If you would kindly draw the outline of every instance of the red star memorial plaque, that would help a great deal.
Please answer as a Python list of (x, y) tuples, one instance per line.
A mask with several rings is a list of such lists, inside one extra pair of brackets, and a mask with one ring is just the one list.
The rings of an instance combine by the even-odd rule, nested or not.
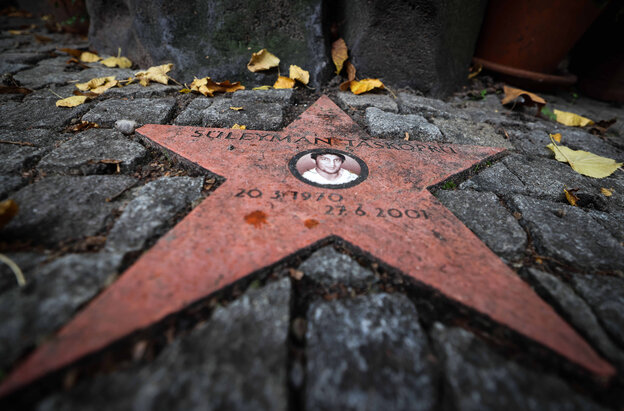
[[(1, 384), (0, 394), (5, 394), (106, 347), (130, 333), (147, 327), (243, 277), (280, 261), (302, 249), (328, 237), (339, 237), (416, 280), (520, 333), (601, 377), (612, 377), (615, 369), (595, 353), (591, 347), (468, 229), (429, 192), (426, 188), (503, 151), (497, 148), (447, 144), (366, 139), (366, 134), (325, 95), (282, 132), (203, 128), (159, 125), (146, 125), (137, 131), (156, 144), (212, 172), (225, 177), (226, 181), (60, 331), (53, 339), (35, 351)], [(336, 163), (342, 171), (336, 172)]]

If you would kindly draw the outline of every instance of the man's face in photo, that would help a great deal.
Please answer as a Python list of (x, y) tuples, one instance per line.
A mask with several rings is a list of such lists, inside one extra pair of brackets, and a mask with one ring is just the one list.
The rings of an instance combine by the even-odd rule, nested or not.
[(325, 154), (317, 156), (316, 161), (316, 165), (317, 169), (328, 174), (334, 174), (338, 173), (341, 168), (343, 161), (339, 156), (332, 154)]

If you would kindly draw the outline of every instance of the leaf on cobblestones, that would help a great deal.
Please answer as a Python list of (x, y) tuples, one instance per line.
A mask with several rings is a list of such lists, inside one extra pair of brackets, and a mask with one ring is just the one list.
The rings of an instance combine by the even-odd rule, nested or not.
[(59, 48), (58, 50), (68, 54), (74, 57), (79, 58), (83, 52), (84, 51), (76, 49), (68, 48)]
[(618, 163), (612, 159), (599, 156), (589, 152), (580, 150), (574, 150), (562, 145), (557, 145), (554, 142), (546, 146), (554, 152), (556, 160), (569, 163), (573, 170), (580, 174), (595, 178), (602, 178), (607, 177), (621, 167), (624, 163)]
[[(511, 87), (504, 85), (504, 91), (505, 95), (501, 102), (504, 106), (505, 105), (512, 102), (516, 103), (532, 105), (535, 104), (539, 106), (542, 106), (546, 104), (546, 101), (541, 97), (533, 93), (524, 90)], [(522, 100), (518, 99), (522, 96)]]
[(272, 89), (272, 86), (266, 85), (262, 86), (252, 88), (252, 90), (268, 90)]
[(230, 108), (229, 106), (230, 110), (236, 111), (240, 111), (244, 109), (244, 107), (238, 107), (230, 106)]
[(196, 91), (206, 96), (212, 97), (216, 92), (233, 92), (246, 89), (238, 82), (232, 83), (228, 80), (221, 82), (217, 82), (213, 81), (210, 77), (205, 77), (201, 79), (195, 78), (193, 82), (191, 83), (190, 88), (192, 91)]
[(480, 74), (483, 68), (484, 67), (480, 64), (478, 64), (478, 65), (470, 67), (468, 77), (469, 80), (474, 78)]
[(132, 61), (125, 57), (109, 57), (107, 58), (102, 60), (100, 63), (110, 68), (116, 67), (123, 68), (130, 68), (132, 65)]
[(309, 72), (296, 65), (290, 65), (289, 72), (289, 77), (294, 80), (299, 81), (305, 85), (307, 85), (309, 81)]
[(601, 193), (605, 196), (608, 197), (612, 196), (612, 191), (604, 187), (600, 189)]
[(89, 91), (98, 95), (115, 86), (119, 83), (116, 81), (115, 76), (110, 76), (108, 77), (104, 77), (94, 78), (84, 83), (79, 83), (75, 86), (81, 91)]
[(165, 64), (151, 67), (146, 70), (135, 73), (135, 75), (139, 80), (141, 85), (145, 86), (149, 85), (150, 81), (156, 82), (167, 85), (170, 77), (166, 74), (174, 67), (172, 63)]
[(4, 227), (11, 219), (17, 215), (19, 208), (16, 202), (12, 199), (8, 199), (0, 202), (0, 228)]
[(562, 124), (569, 126), (583, 127), (594, 124), (592, 120), (581, 116), (574, 113), (561, 111), (555, 109), (553, 111), (556, 117), (556, 121)]
[(376, 88), (384, 89), (384, 84), (378, 79), (365, 79), (357, 81), (354, 80), (345, 82), (340, 85), (340, 89), (344, 91), (350, 89), (353, 94), (359, 95), (372, 90)]
[(248, 70), (255, 72), (267, 70), (279, 66), (280, 59), (265, 49), (261, 50), (252, 54), (251, 58), (247, 65)]
[(231, 129), (235, 129), (246, 130), (246, 125), (244, 125), (234, 124), (231, 128)]
[(26, 88), (13, 86), (8, 86), (0, 85), (0, 94), (28, 94), (32, 93), (32, 90)]
[(90, 63), (96, 62), (101, 60), (101, 59), (97, 54), (89, 52), (82, 52), (80, 55), (79, 59), (81, 62)]
[(67, 127), (64, 131), (65, 132), (79, 132), (87, 130), (93, 128), (99, 128), (99, 126), (97, 123), (86, 121), (80, 121), (82, 122)]
[(347, 77), (348, 81), (352, 81), (355, 80), (356, 74), (356, 69), (354, 65), (349, 61), (347, 61), (345, 66), (347, 73)]
[(344, 40), (341, 38), (332, 43), (332, 51), (331, 49), (332, 61), (334, 62), (336, 69), (336, 74), (340, 74), (344, 64), (348, 57), (348, 49), (346, 44)]
[(45, 44), (46, 44), (52, 41), (53, 39), (49, 37), (37, 34), (34, 34), (35, 39), (38, 43)]
[(183, 88), (179, 90), (180, 93), (187, 94), (192, 92), (192, 90), (188, 88)]
[(87, 96), (72, 96), (56, 101), (56, 106), (59, 107), (69, 107), (69, 108), (78, 106), (84, 103), (88, 98)]
[(557, 133), (555, 134), (549, 134), (549, 135), (552, 139), (558, 143), (560, 143), (562, 138), (562, 137), (561, 133)]
[(278, 89), (289, 89), (294, 87), (295, 82), (296, 81), (288, 77), (282, 76), (278, 76), (278, 78), (273, 86), (273, 88)]
[(579, 201), (579, 197), (577, 197), (575, 193), (580, 189), (576, 188), (578, 189), (572, 189), (568, 190), (564, 188), (564, 193), (566, 198), (570, 205), (575, 206), (577, 206), (577, 202)]

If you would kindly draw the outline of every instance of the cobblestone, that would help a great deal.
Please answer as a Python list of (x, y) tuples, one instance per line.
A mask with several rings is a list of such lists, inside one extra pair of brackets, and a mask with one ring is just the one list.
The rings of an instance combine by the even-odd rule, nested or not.
[(425, 141), (444, 141), (444, 137), (438, 128), (434, 125), (430, 123), (422, 116), (413, 114), (396, 114), (383, 111), (375, 107), (370, 107), (366, 109), (366, 123), (371, 135), (375, 137), (391, 139), (401, 139), (405, 138), (405, 132), (409, 134), (410, 139)]
[(351, 287), (356, 287), (361, 288), (369, 286), (377, 281), (373, 272), (360, 266), (356, 261), (346, 255), (338, 253), (333, 247), (327, 246), (313, 253), (299, 268), (305, 275), (313, 281), (326, 286), (336, 285), (338, 283)]
[(122, 100), (111, 99), (100, 102), (82, 117), (82, 121), (88, 121), (96, 123), (103, 127), (113, 127), (116, 121), (122, 119), (133, 120), (141, 125), (152, 123), (161, 124), (167, 121), (170, 117), (175, 104), (175, 100), (171, 98), (161, 99), (142, 99)]
[(369, 107), (374, 107), (387, 112), (398, 113), (398, 105), (390, 96), (383, 94), (373, 94), (355, 95), (350, 92), (339, 92), (337, 95), (338, 102), (343, 109), (351, 108), (356, 109), (365, 109)]
[(241, 125), (245, 125), (248, 129), (277, 130), (282, 127), (283, 117), (283, 109), (284, 105), (279, 103), (255, 103), (244, 106), (242, 110), (234, 110), (229, 108), (233, 105), (232, 100), (217, 100), (209, 107), (202, 111), (202, 125), (205, 127), (211, 127), (230, 128), (236, 124)]

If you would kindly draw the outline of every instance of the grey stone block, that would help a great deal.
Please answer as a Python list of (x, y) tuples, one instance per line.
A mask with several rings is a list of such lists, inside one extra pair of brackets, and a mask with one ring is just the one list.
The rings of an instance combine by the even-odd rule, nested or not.
[(520, 222), (529, 232), (538, 253), (553, 258), (557, 261), (570, 265), (576, 268), (591, 271), (618, 270), (624, 272), (624, 247), (602, 226), (579, 208), (543, 200), (538, 200), (519, 195), (511, 195), (508, 203), (510, 207), (523, 215)]
[[(147, 67), (168, 62), (174, 63), (174, 71), (170, 74), (180, 82), (191, 82), (194, 76), (199, 78), (210, 76), (216, 81), (242, 81), (246, 86), (253, 85), (274, 84), (276, 71), (252, 73), (246, 67), (252, 53), (266, 48), (281, 59), (281, 73), (288, 73), (289, 65), (297, 65), (309, 71), (312, 84), (317, 84), (328, 75), (330, 61), (325, 39), (322, 18), (323, 9), (321, 0), (299, 0), (292, 2), (273, 1), (251, 2), (239, 0), (231, 1), (206, 1), (195, 0), (178, 4), (164, 4), (157, 1), (117, 1), (87, 0), (86, 4), (91, 19), (89, 37), (92, 46), (103, 53), (116, 54), (119, 46), (128, 57), (142, 67)], [(111, 24), (115, 24), (115, 30), (110, 30)]]
[(608, 213), (602, 212), (595, 210), (587, 210), (588, 215), (601, 224), (605, 229), (609, 231), (611, 235), (619, 241), (624, 246), (624, 212), (614, 212), (610, 214)]
[(73, 108), (56, 107), (55, 103), (58, 98), (51, 99), (26, 99), (20, 104), (12, 104), (0, 112), (0, 121), (3, 127), (11, 129), (16, 129), (21, 130), (31, 128), (50, 128), (58, 130), (69, 124), (71, 119), (79, 119), (94, 103), (88, 102)]
[[(180, 86), (174, 85), (166, 85), (152, 82), (147, 86), (143, 86), (138, 83), (134, 83), (123, 87), (114, 87), (106, 91), (102, 96), (105, 98), (113, 98), (117, 99), (122, 98), (153, 98), (172, 97), (179, 93)], [(122, 80), (122, 78), (117, 78), (118, 80)]]
[(31, 241), (36, 244), (54, 245), (58, 242), (78, 239), (99, 233), (112, 218), (112, 211), (118, 206), (114, 203), (105, 200), (117, 195), (133, 185), (136, 180), (127, 176), (119, 175), (117, 176), (88, 176), (84, 177), (60, 176), (46, 178), (23, 188), (12, 196), (20, 208), (20, 212), (0, 232), (0, 239), (13, 241), (20, 240)]
[(284, 106), (292, 103), (293, 97), (293, 89), (272, 89), (268, 90), (240, 90), (233, 93), (231, 100), (233, 106), (239, 106), (247, 104), (260, 103), (278, 103), (284, 105)]
[(326, 286), (341, 284), (352, 287), (357, 287), (362, 288), (377, 282), (377, 280), (373, 272), (360, 266), (357, 262), (348, 256), (337, 252), (332, 246), (326, 246), (316, 251), (304, 262), (299, 266), (299, 270), (303, 271), (305, 275), (313, 281)]
[(144, 159), (147, 153), (146, 149), (138, 143), (126, 139), (121, 133), (109, 130), (91, 129), (76, 136), (48, 154), (39, 162), (37, 168), (48, 173), (71, 174), (85, 175), (102, 173), (111, 167), (111, 164), (102, 163), (101, 160), (108, 160), (119, 161), (120, 172), (128, 172), (133, 170), (140, 161)]
[(13, 289), (3, 294), (0, 300), (0, 318), (4, 318), (0, 325), (0, 368), (6, 369), (27, 349), (32, 347), (69, 320), (76, 310), (96, 295), (106, 283), (110, 276), (115, 274), (121, 262), (121, 256), (104, 253), (98, 254), (68, 254), (36, 270), (29, 281), (33, 283), (23, 290)]
[(313, 303), (308, 310), (307, 349), (307, 382), (305, 392), (305, 409), (310, 410), (338, 409), (342, 410), (381, 409), (404, 410), (432, 410), (435, 405), (434, 375), (427, 357), (429, 350), (426, 336), (419, 325), (417, 313), (413, 305), (404, 295), (375, 294), (357, 297), (353, 299)]
[(365, 109), (369, 107), (374, 107), (387, 112), (398, 113), (398, 106), (395, 100), (389, 96), (384, 94), (370, 94), (356, 95), (350, 92), (338, 92), (337, 97), (338, 101), (342, 108)]
[(247, 291), (242, 297), (225, 307), (217, 308), (210, 320), (187, 335), (179, 338), (170, 344), (150, 365), (98, 376), (92, 381), (85, 381), (69, 392), (54, 394), (40, 403), (37, 410), (99, 410), (105, 402), (107, 409), (120, 411), (131, 409), (139, 411), (180, 409), (189, 410), (289, 410), (287, 385), (289, 310), (291, 297), (289, 279), (283, 279), (256, 290)]
[(146, 184), (139, 190), (136, 197), (128, 203), (120, 217), (116, 221), (107, 238), (106, 249), (113, 252), (125, 253), (142, 250), (148, 240), (159, 234), (163, 233), (170, 225), (170, 221), (175, 215), (183, 210), (200, 197), (203, 184), (203, 178), (181, 177), (164, 177)]
[(191, 101), (185, 109), (178, 115), (174, 121), (174, 124), (178, 125), (187, 126), (202, 126), (203, 111), (209, 107), (213, 103), (214, 99), (210, 98), (201, 97), (197, 97)]
[(418, 114), (427, 118), (434, 117), (445, 119), (455, 117), (470, 119), (470, 117), (461, 111), (442, 101), (437, 99), (429, 98), (420, 96), (410, 93), (403, 92), (398, 94), (398, 104), (400, 112), (404, 114)]
[(520, 179), (506, 167), (505, 163), (500, 161), (490, 167), (485, 168), (472, 178), (460, 184), (459, 189), (472, 189), (480, 191), (491, 192), (501, 195), (512, 193), (527, 193), (528, 191)]
[(571, 282), (574, 288), (588, 303), (607, 331), (621, 347), (624, 347), (624, 279), (605, 275), (572, 275)]
[(283, 104), (275, 103), (254, 103), (244, 106), (243, 110), (233, 110), (229, 108), (233, 106), (231, 100), (220, 100), (214, 102), (211, 106), (202, 112), (202, 125), (206, 127), (231, 128), (234, 124), (245, 125), (247, 129), (264, 130), (278, 130), (282, 128), (283, 116)]
[(94, 122), (104, 127), (113, 127), (116, 121), (122, 119), (135, 120), (139, 125), (148, 124), (164, 124), (170, 117), (175, 105), (175, 101), (173, 98), (157, 99), (145, 99), (126, 100), (121, 100), (111, 99), (100, 102), (81, 118), (84, 121)]
[(72, 82), (86, 82), (93, 78), (110, 76), (114, 76), (118, 79), (126, 79), (130, 77), (134, 77), (134, 71), (127, 69), (109, 68), (100, 64), (90, 66), (90, 68), (79, 71), (64, 71), (64, 67), (52, 65), (45, 61), (30, 69), (21, 71), (14, 75), (14, 78), (24, 86), (33, 89), (37, 89), (54, 84), (60, 85)]
[[(5, 255), (13, 261), (21, 270), (27, 282), (32, 281), (33, 277), (31, 274), (35, 268), (47, 258), (44, 254), (40, 254), (32, 252), (20, 252), (16, 253), (5, 253)], [(18, 284), (15, 275), (8, 265), (0, 262), (0, 299), (2, 298), (1, 294), (11, 289), (17, 288)]]
[(374, 107), (368, 107), (365, 116), (367, 126), (372, 136), (376, 137), (392, 139), (403, 139), (405, 136), (405, 132), (409, 133), (410, 140), (427, 141), (444, 141), (444, 137), (440, 131), (435, 125), (431, 124), (423, 117), (419, 115), (411, 114), (405, 115), (386, 112)]
[(409, 86), (435, 96), (443, 96), (449, 94), (466, 80), (466, 71), (473, 53), (485, 8), (485, 1), (473, 1), (453, 0), (442, 3), (429, 0), (421, 0), (413, 2), (390, 3), (380, 0), (358, 0), (341, 2), (337, 8), (343, 17), (342, 33), (348, 47), (350, 56), (361, 77), (381, 77), (384, 82), (397, 87)]
[(492, 193), (457, 190), (440, 190), (435, 194), (441, 202), (448, 208), (493, 251), (500, 256), (509, 260), (518, 260), (523, 258), (527, 242), (526, 233), (515, 219), (501, 204), (497, 196)]
[(526, 274), (541, 295), (547, 294), (549, 300), (553, 300), (555, 304), (568, 320), (588, 338), (598, 350), (602, 352), (608, 359), (614, 362), (619, 369), (624, 369), (624, 352), (616, 347), (600, 325), (592, 310), (583, 299), (579, 296), (567, 285), (554, 276), (535, 269), (531, 268), (526, 270)]
[(444, 136), (444, 140), (452, 143), (476, 145), (494, 147), (513, 148), (512, 144), (503, 137), (498, 134), (491, 125), (484, 123), (475, 123), (470, 120), (458, 118), (443, 119), (434, 117), (432, 121), (437, 126)]
[(553, 375), (541, 374), (525, 368), (511, 361), (507, 361), (491, 350), (471, 333), (460, 328), (447, 328), (436, 322), (433, 329), (432, 337), (442, 362), (445, 381), (443, 396), (446, 408), (470, 411), (497, 410), (505, 409), (512, 410), (601, 410), (602, 408), (588, 399), (576, 393), (560, 379)]
[(3, 200), (12, 192), (26, 184), (26, 181), (22, 177), (18, 176), (0, 175), (0, 201)]

